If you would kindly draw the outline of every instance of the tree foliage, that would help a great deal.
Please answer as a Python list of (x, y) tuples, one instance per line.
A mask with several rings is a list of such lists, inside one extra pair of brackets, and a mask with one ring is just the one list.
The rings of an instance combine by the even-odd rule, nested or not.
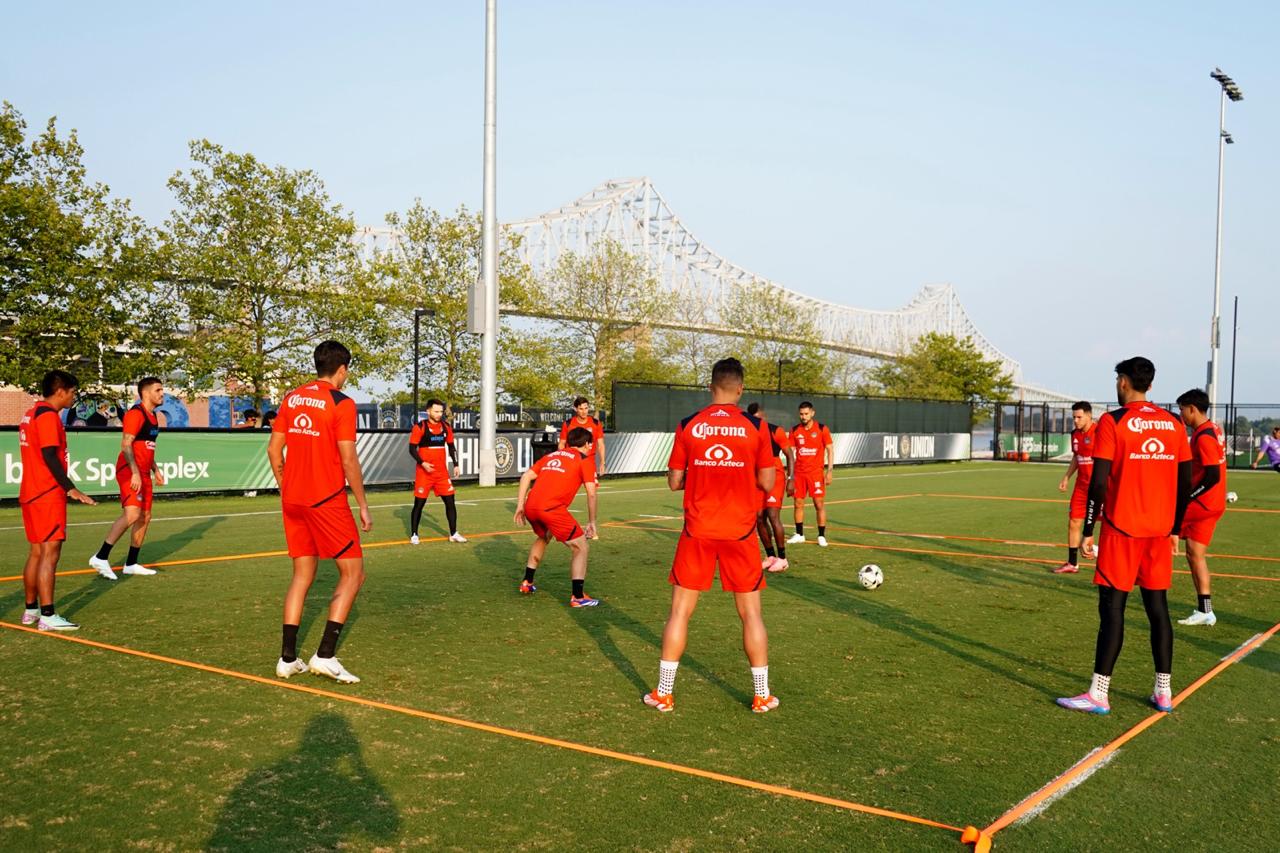
[(971, 338), (929, 332), (915, 341), (909, 353), (896, 361), (883, 363), (869, 371), (869, 392), (893, 396), (930, 399), (975, 401), (984, 400), (998, 401), (1009, 399), (1013, 389), (1012, 377), (1004, 372), (999, 362), (985, 357), (980, 353)]
[(817, 345), (820, 335), (815, 320), (817, 311), (788, 299), (778, 288), (754, 283), (737, 288), (721, 316), (721, 322), (730, 328), (743, 330), (742, 337), (733, 341), (737, 357), (742, 360), (749, 387), (773, 387), (777, 384), (781, 360), (781, 381), (784, 388), (811, 391), (830, 391), (834, 363), (831, 355)]

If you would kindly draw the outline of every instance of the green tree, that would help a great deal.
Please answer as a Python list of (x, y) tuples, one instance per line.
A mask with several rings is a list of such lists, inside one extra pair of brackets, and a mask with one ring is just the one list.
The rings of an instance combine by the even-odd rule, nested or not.
[(970, 337), (958, 338), (953, 335), (929, 333), (916, 340), (908, 354), (895, 361), (882, 363), (868, 372), (870, 392), (893, 396), (942, 400), (997, 401), (1009, 399), (1013, 390), (1012, 377), (1004, 372), (999, 362), (982, 356)]
[(743, 333), (730, 344), (745, 367), (748, 387), (759, 388), (775, 387), (778, 377), (779, 361), (785, 362), (782, 366), (782, 384), (785, 389), (820, 392), (831, 391), (832, 359), (817, 343), (820, 338), (816, 323), (816, 309), (799, 304), (778, 288), (760, 282), (737, 287), (722, 312), (720, 323)]
[(541, 324), (521, 323), (519, 327), (508, 325), (502, 329), (499, 340), (499, 384), (501, 397), (508, 402), (521, 404), (528, 408), (567, 408), (571, 398), (577, 395), (585, 378), (582, 364), (562, 333)]
[(14, 106), (5, 101), (0, 108), (0, 383), (32, 389), (49, 368), (74, 368), (86, 386), (124, 383), (162, 367), (172, 342), (170, 318), (153, 297), (154, 247), (151, 232), (141, 220), (131, 214), (127, 201), (111, 198), (108, 186), (89, 181), (82, 160), (84, 152), (74, 132), (59, 138), (55, 120), (50, 118), (43, 132), (28, 141), (25, 120)]
[(377, 374), (392, 362), (389, 353), (390, 328), (381, 305), (385, 298), (361, 258), (351, 217), (330, 200), (317, 174), (264, 164), (252, 155), (231, 152), (205, 139), (190, 144), (193, 169), (178, 172), (168, 181), (178, 203), (166, 225), (166, 256), (170, 265), (174, 304), (181, 312), (187, 343), (179, 358), (192, 386), (224, 386), (259, 400), (278, 395), (313, 374), (311, 355), (315, 345), (326, 338), (338, 339), (349, 346), (355, 359), (353, 379)]

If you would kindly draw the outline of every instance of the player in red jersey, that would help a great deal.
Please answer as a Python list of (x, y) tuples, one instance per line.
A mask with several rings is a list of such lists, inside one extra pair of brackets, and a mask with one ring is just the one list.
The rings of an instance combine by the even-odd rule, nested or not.
[(1210, 403), (1207, 393), (1200, 389), (1191, 389), (1177, 398), (1182, 420), (1193, 432), (1190, 440), (1192, 459), (1192, 490), (1181, 531), (1182, 538), (1185, 542), (1186, 557), (1197, 595), (1197, 608), (1189, 617), (1179, 620), (1179, 624), (1191, 626), (1217, 624), (1211, 601), (1211, 581), (1206, 557), (1216, 526), (1226, 509), (1226, 472), (1225, 436), (1221, 427), (1208, 418)]
[[(783, 500), (793, 492), (793, 482), (788, 473), (795, 469), (795, 453), (786, 430), (776, 425), (768, 425), (776, 470), (774, 487), (763, 497), (757, 523), (757, 531), (766, 555), (762, 567), (771, 572), (785, 571), (789, 566), (786, 554), (786, 540), (780, 516)], [(760, 403), (753, 402), (747, 408), (747, 413), (768, 422)]]
[(792, 430), (790, 436), (795, 455), (795, 465), (793, 481), (795, 534), (787, 540), (789, 544), (804, 543), (804, 501), (807, 496), (811, 497), (816, 511), (818, 528), (817, 544), (824, 548), (828, 544), (825, 536), (826, 520), (825, 500), (826, 488), (833, 482), (834, 452), (830, 430), (815, 419), (815, 410), (812, 402), (804, 401), (798, 408), (799, 422)]
[(658, 687), (642, 697), (645, 704), (660, 711), (674, 710), (673, 690), (677, 668), (687, 642), (688, 624), (702, 591), (710, 589), (718, 567), (722, 589), (734, 593), (735, 604), (743, 626), (743, 645), (751, 668), (754, 690), (752, 710), (758, 714), (778, 708), (779, 700), (768, 691), (768, 639), (761, 608), (761, 592), (767, 584), (754, 537), (762, 492), (770, 492), (777, 475), (767, 424), (738, 408), (744, 385), (743, 367), (737, 359), (727, 358), (713, 365), (710, 388), (712, 404), (683, 420), (677, 429), (668, 465), (668, 484), (672, 491), (684, 490), (684, 522), (668, 581), (673, 587), (670, 613), (663, 634)]
[(600, 602), (586, 595), (584, 589), (588, 558), (588, 539), (598, 523), (592, 506), (589, 510), (589, 523), (584, 531), (568, 510), (582, 485), (592, 495), (596, 488), (593, 470), (588, 462), (594, 451), (592, 435), (589, 429), (578, 427), (570, 430), (565, 438), (566, 448), (546, 455), (533, 464), (521, 477), (514, 520), (517, 525), (523, 526), (527, 521), (537, 537), (530, 550), (520, 592), (527, 595), (535, 592), (534, 577), (549, 542), (554, 538), (566, 544), (571, 552), (571, 573), (572, 591), (569, 605), (574, 608), (597, 606)]
[[(605, 438), (603, 426), (598, 418), (590, 415), (590, 401), (579, 395), (573, 400), (574, 415), (562, 423), (559, 449), (563, 450), (568, 447), (567, 437), (571, 429), (582, 428), (590, 431), (595, 449), (584, 461), (592, 481), (598, 484), (600, 477), (605, 475)], [(596, 504), (597, 498), (594, 490), (588, 490), (589, 511), (594, 518), (597, 510)], [(599, 540), (598, 530), (593, 530), (589, 537), (593, 540)]]
[(129, 552), (122, 572), (127, 575), (154, 575), (156, 571), (139, 564), (139, 556), (152, 515), (153, 482), (164, 487), (165, 479), (154, 458), (159, 429), (156, 409), (163, 403), (164, 387), (158, 377), (146, 377), (138, 383), (139, 403), (127, 411), (123, 419), (121, 451), (116, 462), (116, 476), (121, 498), (122, 514), (113, 524), (98, 552), (88, 560), (90, 567), (109, 580), (116, 580), (117, 576), (110, 566), (109, 559), (112, 548), (126, 530), (132, 527)]
[[(356, 451), (356, 406), (341, 390), (349, 375), (351, 352), (339, 342), (329, 340), (317, 345), (314, 356), (317, 379), (285, 394), (273, 426), (267, 452), (281, 495), (285, 536), (294, 571), (284, 604), (282, 652), (275, 673), (284, 679), (308, 670), (346, 684), (360, 681), (334, 657), (340, 632), (365, 578), (360, 538), (345, 494), (348, 484), (358, 504), (362, 531), (370, 532), (372, 525)], [(297, 636), (307, 593), (314, 580), (319, 559), (335, 559), (340, 577), (330, 602), (328, 617), (317, 651), (305, 665), (296, 654)]]
[(1078, 553), (1081, 542), (1089, 487), (1093, 466), (1092, 450), (1096, 432), (1096, 425), (1093, 420), (1091, 403), (1079, 400), (1072, 407), (1074, 429), (1071, 435), (1072, 459), (1058, 486), (1059, 492), (1065, 492), (1072, 475), (1076, 475), (1075, 487), (1072, 492), (1069, 507), (1068, 532), (1068, 557), (1066, 562), (1052, 571), (1062, 574), (1078, 572)]
[(409, 438), (409, 453), (416, 463), (414, 501), (411, 513), (411, 544), (419, 545), (419, 529), (422, 513), (430, 493), (434, 492), (443, 502), (449, 530), (449, 542), (464, 543), (468, 541), (457, 531), (457, 514), (455, 492), (452, 480), (461, 474), (453, 430), (444, 420), (444, 402), (434, 398), (426, 401), (427, 418), (414, 425)]
[(23, 573), (26, 606), (22, 619), (22, 625), (37, 624), (38, 630), (75, 631), (80, 626), (57, 614), (53, 601), (57, 567), (66, 533), (68, 497), (90, 506), (96, 503), (76, 488), (68, 476), (66, 436), (60, 413), (74, 404), (78, 385), (76, 377), (66, 371), (52, 370), (44, 375), (41, 385), (42, 399), (24, 414), (19, 424), (18, 437), (22, 467), (19, 499), (25, 534), (30, 546)]
[[(1125, 603), (1135, 583), (1139, 586), (1150, 626), (1156, 682), (1149, 702), (1159, 711), (1172, 711), (1171, 681), (1173, 641), (1167, 598), (1172, 572), (1172, 559), (1191, 491), (1191, 453), (1183, 424), (1168, 412), (1146, 401), (1146, 395), (1156, 373), (1153, 363), (1139, 355), (1116, 364), (1117, 398), (1123, 407), (1100, 417), (1093, 451), (1094, 470), (1088, 494), (1082, 551), (1086, 557), (1098, 556), (1094, 582), (1099, 591), (1100, 626), (1097, 637), (1094, 671), (1090, 689), (1082, 695), (1056, 700), (1061, 707), (1096, 714), (1109, 714), (1108, 694), (1111, 676), (1123, 642)], [(1099, 516), (1102, 520), (1101, 542), (1095, 553), (1094, 528)]]

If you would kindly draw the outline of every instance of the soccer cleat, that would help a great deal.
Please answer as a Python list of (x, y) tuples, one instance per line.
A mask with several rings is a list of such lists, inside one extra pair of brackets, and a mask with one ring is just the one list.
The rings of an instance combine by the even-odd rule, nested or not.
[(524, 595), (528, 595), (537, 591), (537, 587), (532, 582), (527, 580), (523, 580), (520, 585), (519, 592)]
[(455, 532), (449, 536), (449, 540), (448, 541), (456, 543), (466, 543), (468, 540), (459, 533)]
[(1196, 610), (1187, 618), (1178, 620), (1178, 624), (1182, 625), (1193, 626), (1201, 625), (1212, 626), (1216, 624), (1216, 616), (1213, 612), (1207, 613)]
[(1051, 571), (1056, 574), (1069, 574), (1078, 573), (1079, 569), (1078, 565), (1069, 562), (1065, 562), (1061, 565)]
[(360, 682), (360, 678), (346, 670), (336, 657), (322, 658), (317, 655), (312, 656), (307, 667), (311, 673), (327, 677), (344, 684), (351, 684)]
[(308, 671), (308, 665), (299, 658), (295, 658), (293, 662), (285, 662), (282, 657), (277, 663), (275, 670), (277, 677), (287, 679), (295, 675)]
[(34, 624), (39, 620), (40, 612), (38, 608), (36, 609), (24, 609), (24, 610), (21, 620), (21, 625), (30, 625)]
[(101, 559), (94, 555), (89, 558), (89, 564), (100, 576), (110, 580), (118, 580), (117, 576), (107, 560)]
[(420, 543), (420, 539), (418, 534), (412, 534), (410, 538), (410, 544), (414, 545), (418, 545)]
[(787, 544), (794, 544), (803, 543), (806, 541), (804, 535), (799, 533), (794, 534), (787, 540)]
[(822, 548), (828, 547), (828, 543), (826, 537), (820, 534), (817, 539), (817, 544)]
[(1110, 714), (1109, 703), (1097, 703), (1087, 692), (1078, 696), (1057, 699), (1056, 704), (1065, 709), (1100, 715)]
[(780, 702), (776, 696), (762, 697), (755, 694), (752, 701), (752, 709), (753, 713), (765, 713), (775, 709), (779, 706)]
[(71, 622), (60, 615), (54, 614), (47, 616), (41, 616), (37, 626), (39, 631), (58, 631), (65, 632), (78, 630), (80, 626), (76, 623)]
[(1168, 713), (1172, 713), (1173, 709), (1171, 700), (1171, 696), (1158, 693), (1153, 693), (1149, 699), (1150, 704), (1159, 712)]
[(126, 575), (155, 575), (157, 572), (140, 564), (132, 564), (122, 567), (122, 573)]
[(600, 537), (598, 531), (593, 531), (592, 535), (588, 538), (592, 541), (599, 541)]
[(571, 596), (570, 601), (571, 608), (590, 607), (597, 606), (600, 602), (597, 600), (584, 595), (580, 598)]
[(762, 561), (761, 568), (765, 571), (771, 571), (773, 566), (779, 559), (775, 556), (768, 556)]
[(645, 705), (654, 708), (660, 712), (669, 712), (674, 710), (674, 699), (673, 694), (660, 694), (655, 688), (653, 691), (642, 696), (642, 700)]
[(766, 570), (773, 573), (786, 571), (789, 567), (789, 562), (784, 558), (777, 558), (773, 564)]

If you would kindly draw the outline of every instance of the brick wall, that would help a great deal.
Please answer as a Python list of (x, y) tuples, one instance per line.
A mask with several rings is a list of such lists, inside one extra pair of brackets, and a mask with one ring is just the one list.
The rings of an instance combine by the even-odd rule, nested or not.
[(35, 397), (18, 389), (6, 387), (0, 387), (0, 425), (17, 425), (23, 415), (36, 401)]

